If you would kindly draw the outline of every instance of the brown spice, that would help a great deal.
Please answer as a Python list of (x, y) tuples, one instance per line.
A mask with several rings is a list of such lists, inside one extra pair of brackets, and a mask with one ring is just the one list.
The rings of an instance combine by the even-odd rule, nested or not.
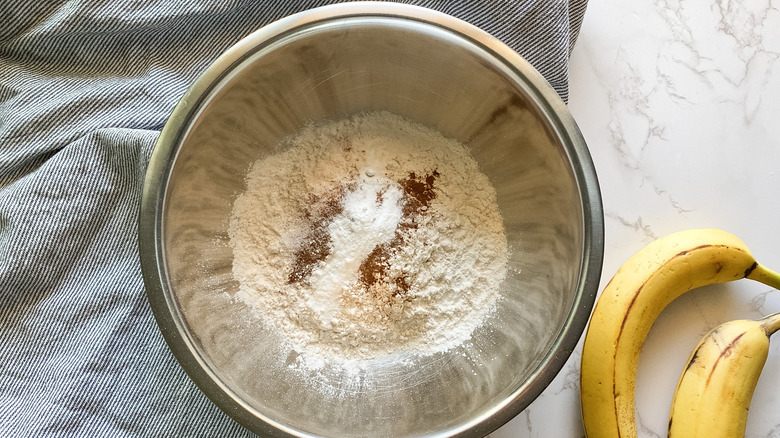
[(342, 199), (348, 186), (342, 186), (339, 190), (327, 194), (321, 197), (314, 195), (309, 195), (309, 205), (312, 207), (304, 212), (305, 218), (312, 223), (309, 232), (303, 240), (301, 245), (296, 250), (293, 257), (293, 267), (288, 276), (288, 283), (299, 283), (308, 277), (317, 263), (324, 260), (330, 254), (331, 237), (328, 231), (328, 226), (334, 217), (343, 211)]
[[(372, 290), (371, 286), (379, 282), (390, 283), (386, 277), (389, 266), (388, 262), (393, 252), (403, 245), (406, 231), (417, 228), (415, 217), (424, 214), (431, 200), (435, 199), (434, 183), (439, 174), (435, 169), (431, 174), (425, 176), (425, 178), (419, 177), (413, 172), (408, 177), (400, 182), (404, 195), (404, 204), (402, 208), (402, 217), (392, 240), (386, 244), (375, 247), (362, 263), (359, 269), (359, 280), (368, 290)], [(410, 286), (405, 276), (402, 275), (390, 281), (396, 286), (394, 295), (404, 294), (409, 291)]]
[(431, 174), (425, 176), (425, 178), (417, 177), (415, 173), (411, 172), (408, 178), (400, 182), (403, 189), (406, 201), (403, 208), (404, 217), (408, 218), (417, 213), (422, 213), (423, 207), (427, 208), (431, 200), (435, 198), (434, 183), (439, 174), (435, 169)]

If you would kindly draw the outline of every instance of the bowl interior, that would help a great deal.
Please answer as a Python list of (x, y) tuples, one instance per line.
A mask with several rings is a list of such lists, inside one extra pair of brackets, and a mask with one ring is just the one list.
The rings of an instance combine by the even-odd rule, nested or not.
[[(473, 429), (486, 433), (524, 408), (545, 386), (538, 375), (556, 353), (577, 305), (581, 288), (587, 231), (581, 185), (573, 168), (570, 146), (563, 145), (553, 110), (542, 102), (533, 85), (479, 43), (444, 27), (403, 18), (362, 16), (318, 21), (284, 32), (241, 55), (205, 93), (196, 113), (184, 122), (166, 171), (158, 235), (166, 299), (196, 361), (216, 383), (218, 405), (223, 398), (261, 421), (246, 426), (263, 433), (273, 433), (270, 425), (288, 433), (349, 437), (448, 434)], [(329, 120), (373, 110), (387, 110), (434, 129), (467, 145), (495, 189), (511, 252), (508, 276), (502, 286), (497, 311), (474, 333), (471, 341), (453, 350), (409, 362), (396, 355), (367, 361), (352, 371), (326, 366), (306, 376), (289, 366), (294, 359), (234, 295), (239, 285), (233, 277), (228, 227), (234, 199), (244, 190), (245, 178), (252, 161), (276, 152), (279, 142), (309, 122)], [(498, 411), (508, 412), (498, 424), (477, 425)]]

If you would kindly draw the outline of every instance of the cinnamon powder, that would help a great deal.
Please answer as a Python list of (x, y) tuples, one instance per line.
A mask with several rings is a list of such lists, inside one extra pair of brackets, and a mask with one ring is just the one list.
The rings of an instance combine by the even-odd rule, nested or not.
[[(439, 174), (435, 170), (423, 178), (417, 176), (414, 172), (410, 172), (409, 177), (399, 182), (404, 194), (404, 204), (402, 208), (402, 219), (391, 242), (385, 245), (377, 246), (362, 263), (359, 269), (359, 280), (367, 289), (379, 282), (387, 281), (388, 262), (393, 252), (402, 246), (405, 241), (405, 231), (418, 227), (414, 216), (425, 214), (431, 200), (435, 199), (434, 183)], [(392, 295), (399, 295), (409, 291), (410, 286), (405, 276), (401, 275), (391, 280), (396, 287)]]
[(293, 257), (293, 266), (288, 276), (288, 283), (299, 283), (311, 274), (312, 270), (317, 263), (326, 259), (330, 252), (331, 237), (328, 231), (328, 225), (333, 218), (342, 212), (343, 208), (341, 203), (346, 188), (342, 186), (340, 190), (328, 194), (323, 198), (313, 195), (309, 195), (309, 204), (312, 208), (305, 210), (305, 219), (311, 223), (308, 233), (295, 251)]

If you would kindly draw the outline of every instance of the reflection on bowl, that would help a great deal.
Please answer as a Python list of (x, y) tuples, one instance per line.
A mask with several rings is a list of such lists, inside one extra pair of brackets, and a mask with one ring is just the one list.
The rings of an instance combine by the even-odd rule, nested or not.
[[(190, 376), (217, 405), (249, 429), (264, 436), (335, 436), (486, 435), (519, 413), (537, 397), (561, 369), (585, 327), (598, 286), (603, 248), (602, 211), (596, 176), (581, 134), (560, 99), (535, 70), (514, 52), (480, 30), (447, 15), (412, 6), (380, 3), (356, 3), (323, 7), (289, 17), (249, 35), (217, 60), (187, 91), (160, 136), (147, 172), (139, 229), (143, 271), (151, 306), (171, 349)], [(361, 360), (355, 369), (327, 364), (307, 375), (294, 365), (297, 355), (282, 346), (278, 333), (257, 321), (257, 312), (236, 297), (240, 282), (234, 276), (229, 230), (235, 200), (244, 190), (251, 163), (280, 152), (278, 144), (307, 125), (373, 111), (389, 111), (465, 144), (495, 191), (509, 250), (508, 268), (494, 312), (463, 345), (407, 361), (401, 353)]]

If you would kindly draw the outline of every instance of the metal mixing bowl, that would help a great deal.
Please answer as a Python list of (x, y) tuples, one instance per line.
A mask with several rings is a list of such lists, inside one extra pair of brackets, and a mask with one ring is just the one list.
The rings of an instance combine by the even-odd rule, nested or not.
[[(317, 436), (358, 437), (486, 435), (519, 413), (540, 394), (564, 365), (586, 325), (599, 282), (603, 249), (603, 215), (595, 171), (580, 132), (561, 99), (523, 58), (485, 32), (450, 16), (417, 7), (383, 3), (350, 3), (315, 9), (277, 21), (246, 37), (211, 65), (184, 95), (161, 133), (148, 168), (140, 218), (140, 252), (147, 291), (156, 319), (173, 353), (193, 380), (220, 408), (254, 432), (264, 436)], [(279, 355), (277, 335), (247, 321), (248, 309), (232, 297), (239, 285), (231, 273), (233, 256), (227, 231), (233, 202), (242, 191), (249, 165), (308, 122), (336, 119), (370, 110), (388, 110), (466, 143), (496, 191), (510, 247), (510, 267), (496, 311), (463, 346), (408, 363), (395, 357), (364, 361), (357, 378), (326, 366), (313, 376), (302, 376), (288, 366), (292, 358)]]

